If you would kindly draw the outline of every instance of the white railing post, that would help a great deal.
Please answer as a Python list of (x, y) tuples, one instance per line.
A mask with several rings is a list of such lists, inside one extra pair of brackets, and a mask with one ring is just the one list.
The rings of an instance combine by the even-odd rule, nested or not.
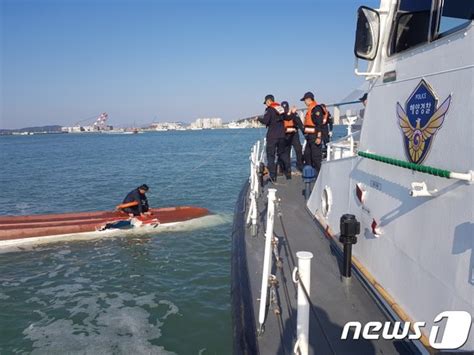
[[(254, 187), (254, 182), (255, 184), (254, 177), (254, 160), (255, 150), (255, 146), (253, 146), (251, 151), (250, 158), (250, 190), (253, 191)], [(249, 197), (250, 199), (250, 196)]]
[(258, 140), (256, 144), (255, 156), (254, 163), (254, 169), (255, 189), (255, 194), (257, 199), (259, 192), (260, 185), (259, 187), (259, 181), (258, 174), (260, 162), (259, 164), (260, 145), (260, 140)]
[(255, 162), (259, 161), (258, 160), (259, 155), (260, 157), (260, 140), (258, 140), (257, 143), (257, 148), (254, 150), (256, 150), (255, 155)]
[(247, 217), (246, 222), (247, 225), (251, 225), (251, 235), (256, 237), (257, 231), (257, 224), (258, 208), (257, 201), (259, 193), (259, 178), (258, 174), (259, 168), (260, 141), (257, 141), (254, 145), (251, 151), (250, 160), (250, 191), (249, 195), (250, 203)]
[(251, 221), (254, 209), (256, 209), (256, 203), (255, 188), (258, 184), (255, 173), (255, 162), (256, 150), (256, 146), (255, 144), (252, 148), (250, 156), (250, 176), (249, 180), (250, 184), (250, 190), (249, 194), (250, 204), (246, 222), (247, 226)]
[(246, 222), (247, 225), (249, 225), (252, 221), (253, 223), (252, 218), (254, 214), (255, 204), (256, 201), (255, 200), (253, 192), (250, 192), (250, 203), (248, 212)]
[(260, 154), (259, 163), (265, 162), (265, 160), (266, 154), (265, 156), (266, 147), (267, 141), (266, 143), (266, 138), (264, 138), (263, 143), (263, 144)]
[(335, 125), (339, 125), (340, 123), (340, 110), (339, 106), (334, 106), (333, 111), (333, 121)]
[(295, 350), (296, 354), (299, 348), (299, 355), (307, 355), (309, 347), (309, 317), (310, 305), (308, 297), (310, 297), (311, 266), (311, 260), (313, 256), (312, 252), (300, 251), (296, 253), (298, 260), (298, 266), (297, 270), (299, 276), (297, 282), (298, 282), (297, 301), (297, 327), (296, 331), (297, 335)]
[(267, 217), (266, 221), (265, 244), (263, 266), (261, 289), (259, 309), (259, 333), (263, 333), (263, 327), (265, 319), (267, 298), (268, 284), (271, 270), (272, 250), (273, 229), (274, 223), (274, 217), (276, 194), (276, 189), (269, 188), (268, 191), (268, 198)]

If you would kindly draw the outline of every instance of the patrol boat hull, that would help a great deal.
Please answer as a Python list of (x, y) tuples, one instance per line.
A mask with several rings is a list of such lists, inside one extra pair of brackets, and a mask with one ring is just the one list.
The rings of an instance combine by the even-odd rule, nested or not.
[(27, 240), (33, 238), (39, 239), (53, 236), (66, 235), (72, 235), (80, 233), (93, 232), (100, 232), (108, 230), (119, 230), (134, 229), (144, 227), (155, 227), (179, 223), (202, 217), (209, 215), (209, 211), (205, 208), (189, 206), (179, 206), (181, 207), (158, 208), (150, 210), (151, 214), (149, 216), (130, 218), (127, 214), (117, 211), (116, 212), (106, 211), (71, 213), (38, 215), (16, 216), (8, 216), (0, 217), (0, 244), (5, 244), (5, 242)]
[[(474, 352), (474, 332), (470, 330), (474, 311), (474, 259), (473, 244), (474, 158), (473, 124), (474, 26), (471, 18), (466, 17), (464, 25), (433, 36), (432, 40), (423, 42), (387, 57), (383, 47), (396, 26), (400, 13), (396, 1), (381, 1), (381, 24), (387, 40), (381, 41), (377, 56), (369, 66), (367, 75), (370, 82), (360, 139), (351, 156), (342, 159), (330, 157), (324, 162), (307, 206), (311, 213), (332, 237), (338, 238), (340, 215), (347, 213), (354, 214), (361, 224), (359, 239), (353, 250), (354, 261), (385, 302), (390, 305), (394, 314), (404, 321), (424, 323), (421, 340), (426, 348)], [(431, 14), (435, 22), (439, 13), (447, 11), (441, 20), (454, 16), (447, 7)], [(460, 336), (455, 341), (449, 341), (449, 323), (458, 327), (454, 332)], [(337, 144), (332, 143), (331, 152), (340, 150)], [(436, 333), (445, 325), (443, 335)], [(470, 2), (454, 2), (458, 5), (465, 5)], [(442, 4), (433, 2), (433, 8)]]

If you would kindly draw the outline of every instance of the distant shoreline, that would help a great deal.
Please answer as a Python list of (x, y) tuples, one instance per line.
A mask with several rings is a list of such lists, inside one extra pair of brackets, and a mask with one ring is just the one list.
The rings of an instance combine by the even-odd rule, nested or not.
[(226, 127), (218, 127), (220, 128), (202, 129), (192, 129), (188, 128), (184, 129), (154, 130), (140, 130), (136, 133), (131, 131), (107, 131), (85, 132), (75, 132), (53, 131), (35, 131), (37, 132), (18, 130), (0, 130), (0, 136), (22, 136), (45, 135), (72, 135), (76, 136), (85, 135), (130, 135), (148, 133), (180, 132), (189, 131), (187, 132), (203, 131), (226, 130), (258, 129), (262, 127), (236, 127), (232, 128)]

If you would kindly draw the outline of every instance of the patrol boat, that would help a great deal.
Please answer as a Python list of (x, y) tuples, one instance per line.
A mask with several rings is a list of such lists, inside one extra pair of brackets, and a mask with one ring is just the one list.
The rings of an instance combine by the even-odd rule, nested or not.
[[(467, 352), (474, 352), (474, 335), (471, 329), (474, 299), (474, 148), (473, 144), (474, 2), (450, 0), (436, 1), (382, 0), (378, 9), (359, 7), (355, 40), (355, 74), (367, 78), (368, 100), (360, 130), (329, 144), (326, 159), (313, 186), (312, 176), (262, 187), (259, 173), (261, 164), (265, 162), (264, 142), (257, 142), (251, 151), (250, 178), (242, 190), (235, 210), (232, 257), (232, 300), (235, 353), (260, 354), (345, 354)], [(336, 120), (342, 103), (332, 107)], [(366, 61), (367, 69), (359, 69), (359, 59)]]

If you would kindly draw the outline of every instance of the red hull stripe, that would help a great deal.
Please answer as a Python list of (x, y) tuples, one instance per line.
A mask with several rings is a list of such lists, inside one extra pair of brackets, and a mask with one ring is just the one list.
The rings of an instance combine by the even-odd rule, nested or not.
[[(49, 236), (63, 234), (71, 234), (85, 232), (91, 232), (96, 230), (105, 224), (128, 219), (127, 215), (121, 212), (83, 212), (79, 213), (73, 213), (42, 215), (16, 216), (8, 216), (0, 217), (0, 241), (33, 237)], [(202, 217), (208, 215), (209, 211), (204, 208), (188, 206), (178, 207), (151, 209), (152, 215), (140, 219), (145, 223), (149, 222), (154, 219), (158, 219), (161, 224), (186, 221), (192, 219)]]

